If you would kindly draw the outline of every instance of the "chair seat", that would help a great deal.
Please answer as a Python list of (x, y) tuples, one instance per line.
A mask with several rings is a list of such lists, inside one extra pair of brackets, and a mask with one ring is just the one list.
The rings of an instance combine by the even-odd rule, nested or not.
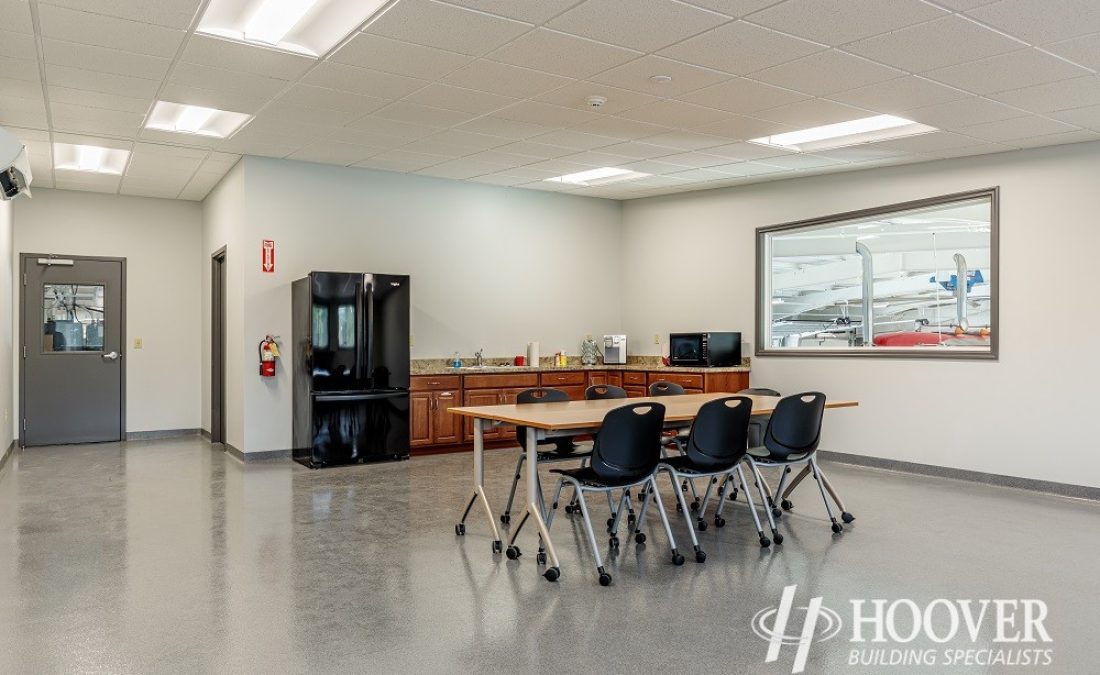
[(804, 460), (812, 454), (811, 452), (795, 453), (784, 456), (780, 456), (772, 455), (766, 447), (757, 447), (749, 448), (748, 455), (759, 463), (782, 464), (794, 463)]
[(663, 458), (660, 462), (661, 465), (669, 466), (679, 473), (688, 474), (698, 474), (703, 475), (727, 473), (733, 471), (736, 467), (736, 462), (727, 466), (706, 466), (695, 464), (688, 455), (679, 455), (673, 457)]
[(583, 486), (597, 488), (614, 488), (635, 485), (649, 478), (645, 476), (638, 478), (607, 479), (600, 477), (591, 467), (582, 467), (584, 468), (566, 469), (551, 469), (551, 473), (554, 473), (569, 477), (575, 480)]

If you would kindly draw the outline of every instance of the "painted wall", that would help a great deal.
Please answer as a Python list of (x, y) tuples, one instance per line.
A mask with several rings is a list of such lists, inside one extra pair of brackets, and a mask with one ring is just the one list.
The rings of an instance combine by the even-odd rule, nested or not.
[[(127, 397), (126, 424), (128, 432), (173, 429), (194, 429), (200, 427), (199, 400), (202, 330), (196, 319), (200, 310), (199, 257), (202, 233), (202, 210), (199, 203), (60, 190), (35, 189), (34, 198), (15, 201), (15, 259), (22, 253), (127, 257), (126, 320)], [(133, 339), (141, 337), (144, 349), (133, 350)], [(18, 289), (8, 295), (18, 308)]]
[[(0, 308), (0, 460), (4, 457), (15, 436), (15, 415), (14, 386), (7, 385), (14, 382), (13, 374), (15, 351), (13, 338), (14, 328), (13, 304), (5, 301)], [(0, 202), (0, 298), (10, 298), (13, 294), (13, 207), (11, 202)]]
[[(631, 338), (634, 353), (653, 354), (668, 346), (653, 345), (652, 336), (678, 330), (738, 330), (754, 334), (754, 229), (762, 226), (994, 185), (1001, 186), (1001, 353), (999, 362), (962, 362), (841, 358), (756, 358), (753, 365), (752, 383), (788, 392), (818, 389), (835, 398), (859, 399), (859, 409), (828, 412), (823, 448), (892, 459), (1100, 487), (1100, 453), (1083, 441), (1082, 422), (1093, 413), (1098, 370), (1094, 336), (1100, 334), (1100, 316), (1087, 303), (1096, 284), (1094, 257), (1100, 246), (1095, 182), (1100, 169), (1100, 144), (1081, 144), (762, 184), (624, 203), (623, 324)], [(681, 271), (655, 283), (649, 261), (678, 262)], [(677, 247), (674, 256), (668, 253), (670, 240), (698, 243)]]
[[(247, 365), (245, 379), (245, 447), (247, 452), (288, 449), (291, 436), (291, 380), (285, 363), (275, 379), (258, 378), (253, 357), (257, 342), (267, 333), (279, 335), (287, 345), (290, 341), (290, 283), (313, 270), (407, 273), (412, 276), (412, 357), (446, 357), (457, 351), (468, 358), (479, 347), (492, 356), (523, 354), (528, 340), (539, 340), (544, 354), (563, 348), (576, 355), (584, 335), (617, 332), (620, 326), (620, 283), (621, 207), (617, 202), (375, 171), (251, 157), (243, 160), (248, 221), (244, 245), (244, 343)], [(264, 274), (260, 268), (261, 240), (276, 240), (276, 273)]]

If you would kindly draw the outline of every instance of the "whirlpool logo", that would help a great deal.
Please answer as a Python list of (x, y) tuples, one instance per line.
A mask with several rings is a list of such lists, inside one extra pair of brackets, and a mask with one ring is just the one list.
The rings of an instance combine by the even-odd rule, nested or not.
[[(952, 599), (938, 598), (922, 606), (910, 599), (850, 599), (852, 614), (850, 643), (878, 645), (873, 647), (858, 646), (848, 652), (847, 665), (881, 669), (894, 666), (988, 667), (999, 666), (1031, 668), (1050, 666), (1053, 662), (1053, 649), (1041, 645), (1054, 642), (1045, 626), (1048, 610), (1045, 602), (1035, 599)], [(752, 629), (757, 636), (768, 642), (765, 663), (777, 662), (784, 647), (795, 647), (792, 675), (804, 672), (811, 645), (828, 641), (838, 636), (843, 628), (842, 616), (823, 604), (823, 596), (812, 597), (805, 606), (795, 606), (796, 584), (784, 587), (778, 606), (763, 608), (752, 617)], [(939, 646), (933, 648), (911, 648), (906, 645), (920, 639)]]

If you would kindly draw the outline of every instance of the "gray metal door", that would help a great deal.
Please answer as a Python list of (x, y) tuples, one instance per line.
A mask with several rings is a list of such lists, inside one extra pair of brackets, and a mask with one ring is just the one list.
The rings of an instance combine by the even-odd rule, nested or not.
[(23, 446), (114, 441), (122, 440), (124, 431), (124, 380), (123, 338), (125, 261), (120, 259), (24, 254), (22, 258), (23, 281), (21, 394), (23, 423), (20, 439)]

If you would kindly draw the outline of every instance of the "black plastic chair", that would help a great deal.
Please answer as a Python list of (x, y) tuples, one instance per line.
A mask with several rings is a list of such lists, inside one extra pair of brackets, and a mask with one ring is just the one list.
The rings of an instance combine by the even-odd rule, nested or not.
[[(660, 460), (661, 432), (664, 423), (665, 407), (659, 403), (643, 402), (612, 409), (606, 414), (595, 441), (588, 466), (576, 469), (553, 469), (552, 472), (560, 475), (547, 521), (547, 529), (551, 526), (563, 488), (568, 483), (573, 487), (582, 513), (587, 536), (596, 561), (600, 584), (607, 587), (612, 581), (611, 575), (605, 570), (593, 529), (585, 497), (586, 493), (595, 492), (608, 493), (637, 486), (646, 486), (646, 499), (642, 502), (640, 523), (651, 498), (654, 499), (669, 541), (673, 564), (682, 565), (685, 559), (678, 551), (655, 481), (655, 473)], [(609, 543), (613, 549), (619, 546), (617, 534), (618, 520), (616, 516)], [(645, 542), (645, 535), (637, 531), (635, 536), (638, 543)], [(617, 512), (621, 514), (624, 508), (625, 495)]]
[[(741, 465), (747, 451), (748, 428), (752, 412), (752, 400), (746, 397), (734, 396), (710, 401), (701, 407), (693, 423), (683, 455), (662, 460), (658, 469), (668, 472), (674, 488), (686, 478), (708, 478), (708, 486), (697, 516), (698, 530), (706, 530), (706, 524), (703, 515), (718, 477), (724, 478), (718, 491), (719, 508), (714, 520), (715, 527), (723, 527), (725, 522), (721, 515), (721, 504), (727, 485), (735, 473), (748, 502), (762, 547), (770, 547), (771, 541), (764, 533)], [(681, 490), (675, 490), (691, 535), (698, 563), (705, 560), (705, 553), (700, 549), (691, 517), (688, 513)], [(772, 533), (776, 543), (782, 543), (783, 537), (773, 528)]]
[[(767, 425), (767, 417), (757, 417), (750, 421), (748, 442), (750, 447), (755, 447), (763, 444), (763, 438)], [(742, 396), (760, 396), (779, 397), (782, 395), (778, 391), (767, 388), (747, 388), (735, 393)]]
[(627, 398), (627, 392), (620, 386), (599, 384), (590, 386), (585, 390), (585, 400), (623, 399)]
[[(661, 380), (653, 383), (649, 387), (649, 396), (654, 397), (685, 395), (685, 390), (681, 385), (671, 382)], [(673, 447), (682, 454), (689, 434), (690, 426), (680, 427), (666, 435), (664, 447)], [(690, 508), (693, 512), (700, 508), (701, 502), (693, 480), (684, 480), (681, 490), (686, 491), (690, 489), (692, 493), (692, 500)], [(677, 510), (682, 511), (683, 505), (677, 501)]]
[[(578, 452), (572, 438), (554, 438), (538, 441), (539, 447), (552, 446), (553, 450), (539, 451), (537, 455), (537, 464), (550, 463), (580, 459), (583, 461), (591, 453), (585, 452)], [(526, 460), (526, 426), (516, 426), (516, 439), (521, 448), (505, 510), (501, 514), (500, 519), (503, 524), (510, 524), (510, 511), (513, 506), (518, 484), (521, 478), (523, 466)], [(560, 390), (549, 388), (531, 388), (517, 394), (517, 404), (532, 404), (566, 402), (570, 400), (567, 394)]]
[[(834, 516), (830, 505), (822, 475), (816, 461), (816, 454), (820, 438), (826, 395), (820, 392), (807, 392), (786, 397), (780, 400), (771, 416), (761, 445), (749, 449), (747, 458), (757, 480), (762, 482), (759, 467), (780, 467), (784, 470), (775, 493), (782, 496), (791, 466), (801, 464), (807, 465), (818, 485), (834, 533), (842, 533), (843, 527)], [(774, 517), (776, 510), (773, 503), (768, 515), (774, 529)]]
[(684, 395), (685, 391), (683, 387), (675, 383), (661, 380), (653, 383), (649, 387), (649, 396), (654, 397), (677, 395)]

